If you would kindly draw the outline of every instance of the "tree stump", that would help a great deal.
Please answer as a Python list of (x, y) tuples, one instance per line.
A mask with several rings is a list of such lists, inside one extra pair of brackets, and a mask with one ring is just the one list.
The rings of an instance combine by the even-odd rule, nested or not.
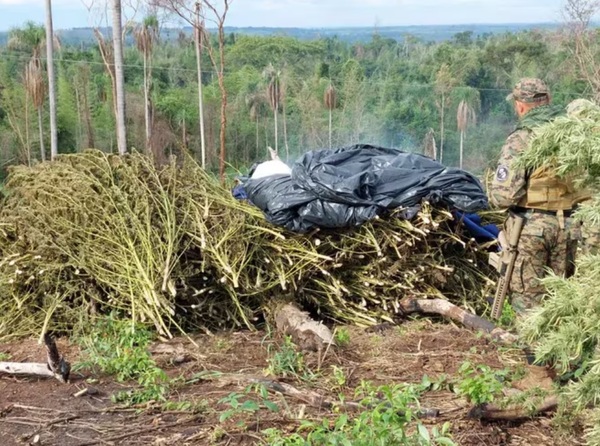
[(293, 304), (289, 303), (279, 308), (275, 311), (275, 324), (278, 332), (291, 337), (294, 343), (303, 350), (308, 351), (320, 351), (331, 345), (335, 345), (333, 335), (329, 328), (322, 323), (311, 319), (308, 313), (301, 310)]

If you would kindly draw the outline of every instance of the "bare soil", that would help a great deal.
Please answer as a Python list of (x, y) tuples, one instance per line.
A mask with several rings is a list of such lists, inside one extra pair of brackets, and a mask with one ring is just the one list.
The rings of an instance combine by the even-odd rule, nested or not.
[[(322, 419), (333, 415), (330, 410), (314, 409), (288, 397), (272, 394), (271, 399), (283, 409), (279, 412), (264, 411), (244, 419), (244, 426), (237, 425), (239, 418), (219, 423), (219, 415), (229, 407), (218, 401), (234, 392), (243, 392), (247, 384), (243, 379), (193, 379), (203, 373), (216, 372), (238, 377), (264, 377), (270, 350), (276, 349), (280, 340), (273, 340), (264, 332), (241, 331), (210, 336), (204, 335), (177, 339), (155, 344), (151, 349), (159, 364), (172, 378), (183, 377), (190, 382), (175, 387), (170, 396), (170, 401), (195, 403), (203, 408), (195, 413), (186, 410), (168, 411), (156, 404), (150, 403), (141, 407), (122, 407), (111, 402), (110, 395), (133, 386), (115, 382), (113, 378), (95, 375), (88, 371), (74, 372), (68, 385), (54, 380), (0, 375), (0, 446), (34, 444), (46, 446), (127, 445), (262, 445), (261, 431), (271, 426), (292, 433), (299, 425), (301, 419)], [(350, 341), (349, 346), (329, 350), (326, 354), (307, 353), (304, 360), (317, 377), (308, 381), (291, 376), (269, 378), (289, 383), (298, 388), (318, 392), (335, 401), (342, 392), (351, 400), (355, 389), (363, 379), (378, 385), (411, 382), (420, 383), (425, 373), (433, 380), (445, 374), (450, 382), (458, 377), (457, 371), (464, 361), (488, 365), (495, 369), (525, 367), (521, 352), (498, 347), (486, 338), (452, 325), (434, 323), (428, 320), (416, 320), (397, 327), (382, 327), (379, 331), (349, 327)], [(488, 423), (467, 419), (470, 403), (447, 389), (427, 393), (421, 401), (422, 407), (440, 409), (440, 417), (422, 421), (429, 425), (441, 425), (448, 420), (454, 441), (461, 446), (489, 445), (550, 446), (583, 444), (578, 438), (559, 436), (553, 430), (550, 418), (539, 417), (520, 423)], [(44, 348), (33, 339), (9, 344), (0, 344), (0, 351), (12, 361), (45, 362)], [(59, 339), (59, 348), (72, 363), (78, 362), (79, 350), (66, 339)], [(347, 380), (346, 385), (336, 387), (332, 374), (333, 366), (342, 369)], [(92, 389), (87, 395), (78, 397), (73, 395), (85, 388)]]

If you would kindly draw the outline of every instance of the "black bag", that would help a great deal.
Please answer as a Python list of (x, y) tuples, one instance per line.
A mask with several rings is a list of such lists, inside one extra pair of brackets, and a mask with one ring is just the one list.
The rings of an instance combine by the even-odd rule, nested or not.
[(311, 151), (304, 154), (293, 166), (291, 176), (276, 175), (258, 179), (248, 179), (244, 184), (249, 200), (263, 211), (269, 221), (295, 232), (305, 232), (314, 228), (334, 228), (358, 226), (375, 217), (391, 210), (401, 208), (405, 210), (403, 218), (411, 218), (418, 210), (423, 199), (434, 205), (442, 204), (450, 208), (470, 213), (488, 208), (487, 197), (479, 180), (471, 174), (461, 169), (446, 167), (440, 163), (422, 155), (393, 149), (366, 145), (356, 145), (345, 148)]

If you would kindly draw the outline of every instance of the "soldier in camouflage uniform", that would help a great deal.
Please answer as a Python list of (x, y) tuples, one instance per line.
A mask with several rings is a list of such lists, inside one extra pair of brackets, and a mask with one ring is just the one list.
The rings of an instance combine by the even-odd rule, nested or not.
[[(581, 227), (581, 252), (584, 254), (598, 254), (600, 250), (600, 227), (587, 225), (583, 224)], [(583, 99), (576, 99), (567, 105), (567, 115), (571, 117), (576, 117), (585, 114), (585, 110), (591, 107), (597, 107), (593, 102)]]
[(526, 78), (517, 83), (508, 99), (512, 101), (519, 120), (516, 130), (508, 137), (502, 149), (497, 169), (488, 194), (491, 203), (497, 207), (509, 209), (509, 215), (503, 229), (508, 240), (517, 215), (526, 218), (518, 246), (518, 254), (510, 285), (513, 308), (520, 315), (539, 304), (545, 291), (539, 280), (546, 275), (548, 267), (560, 275), (572, 273), (572, 262), (576, 248), (578, 225), (574, 223), (570, 217), (574, 199), (575, 189), (571, 182), (561, 179), (544, 169), (538, 169), (532, 172), (515, 167), (514, 162), (518, 155), (527, 147), (534, 128), (553, 119), (563, 111), (550, 105), (550, 91), (544, 82), (538, 79)]

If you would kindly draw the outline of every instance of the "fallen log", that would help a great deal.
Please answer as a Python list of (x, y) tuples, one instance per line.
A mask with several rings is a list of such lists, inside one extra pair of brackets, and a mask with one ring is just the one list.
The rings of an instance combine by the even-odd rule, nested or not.
[(320, 351), (335, 343), (333, 335), (329, 328), (325, 325), (312, 319), (307, 312), (300, 310), (297, 306), (287, 303), (275, 311), (275, 324), (277, 331), (285, 335), (291, 336), (294, 343), (303, 350), (308, 351)]
[(538, 406), (533, 410), (527, 410), (521, 407), (515, 407), (501, 408), (492, 404), (486, 404), (472, 408), (468, 413), (468, 417), (481, 420), (494, 421), (517, 421), (531, 418), (531, 417), (554, 411), (558, 405), (558, 400), (557, 396), (549, 396)]
[(0, 373), (20, 375), (28, 375), (42, 377), (53, 377), (63, 383), (68, 383), (70, 372), (70, 364), (59, 352), (53, 337), (47, 333), (44, 336), (44, 342), (47, 353), (47, 363), (28, 363), (6, 362), (0, 362)]
[(475, 330), (480, 330), (488, 334), (494, 339), (506, 344), (512, 344), (518, 341), (518, 337), (498, 327), (489, 321), (473, 314), (444, 299), (427, 299), (405, 298), (400, 301), (400, 308), (403, 314), (409, 314), (417, 313), (424, 314), (435, 314), (459, 323), (468, 328)]

